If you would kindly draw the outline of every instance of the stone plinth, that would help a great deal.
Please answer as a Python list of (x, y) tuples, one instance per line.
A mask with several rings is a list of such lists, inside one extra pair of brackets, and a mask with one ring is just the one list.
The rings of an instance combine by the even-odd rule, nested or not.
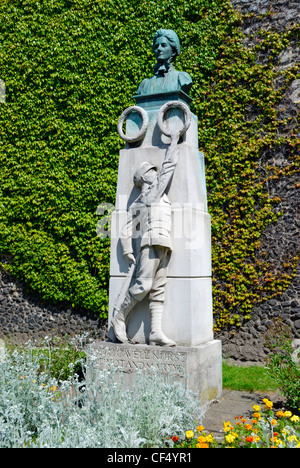
[(205, 405), (220, 398), (222, 389), (222, 369), (221, 342), (217, 340), (211, 340), (202, 345), (191, 347), (186, 347), (180, 346), (176, 348), (142, 345), (119, 344), (100, 341), (94, 343), (90, 352), (97, 357), (97, 367), (100, 371), (104, 369), (113, 369), (118, 371), (117, 376), (122, 379), (127, 388), (132, 388), (138, 375), (143, 372), (149, 372), (154, 369), (163, 376), (167, 376), (171, 381), (179, 382), (198, 396), (201, 405)]
[[(167, 334), (170, 339), (174, 341), (180, 346), (196, 346), (213, 339), (212, 304), (212, 300), (211, 279), (202, 277), (194, 278), (174, 278), (168, 277), (168, 281), (166, 287), (166, 296), (162, 327), (163, 332)], [(127, 336), (135, 343), (148, 343), (150, 328), (150, 315), (148, 305), (148, 297), (136, 305), (129, 318), (127, 328)], [(116, 277), (110, 279), (110, 296), (112, 307), (122, 286), (124, 279)], [(114, 339), (110, 331), (109, 338)], [(109, 313), (112, 314), (112, 308)]]
[[(207, 208), (204, 156), (198, 149), (198, 121), (195, 115), (191, 113), (191, 124), (178, 146), (179, 153), (177, 164), (167, 195), (171, 203), (172, 211), (172, 252), (169, 264), (162, 327), (165, 334), (180, 346), (197, 346), (213, 339), (211, 265), (211, 220)], [(139, 190), (133, 185), (133, 175), (136, 169), (143, 161), (147, 161), (160, 169), (171, 139), (163, 134), (158, 125), (157, 118), (159, 110), (167, 101), (176, 100), (190, 104), (191, 100), (183, 91), (174, 93), (158, 94), (143, 96), (136, 96), (137, 105), (141, 107), (147, 112), (149, 123), (143, 139), (136, 143), (127, 143), (124, 149), (120, 151), (115, 211), (112, 215), (111, 226), (111, 253), (109, 309), (109, 326), (113, 315), (114, 305), (128, 271), (128, 267), (122, 251), (120, 240), (121, 230), (126, 222), (129, 207), (139, 195)], [(150, 316), (147, 298), (135, 306), (128, 320), (127, 333), (131, 341), (142, 344), (148, 343), (150, 328)], [(184, 117), (183, 112), (177, 108), (171, 108), (166, 113), (164, 125), (169, 128), (181, 127)], [(142, 124), (142, 119), (140, 113), (132, 112), (126, 119), (126, 135), (130, 136), (137, 133)], [(140, 240), (138, 237), (131, 242), (136, 258), (140, 249)], [(114, 340), (114, 334), (110, 329), (109, 338)]]
[[(200, 402), (204, 405), (220, 397), (222, 388), (222, 367), (221, 342), (213, 339), (213, 324), (211, 266), (211, 220), (207, 208), (204, 156), (198, 149), (198, 124), (197, 117), (191, 113), (191, 123), (178, 145), (178, 158), (176, 167), (166, 193), (171, 206), (172, 229), (171, 236), (172, 251), (167, 271), (167, 282), (165, 288), (165, 299), (161, 327), (164, 334), (171, 340), (176, 343), (176, 347), (163, 347), (148, 345), (151, 328), (148, 296), (135, 305), (127, 319), (126, 334), (132, 343), (118, 344), (111, 327), (107, 337), (114, 342), (98, 342), (93, 349), (97, 350), (99, 369), (119, 368), (125, 384), (130, 386), (134, 385), (137, 373), (150, 371), (153, 367), (159, 372), (183, 383), (186, 388), (197, 394)], [(127, 144), (120, 152), (117, 189), (115, 210), (111, 219), (111, 254), (109, 296), (109, 326), (113, 317), (115, 303), (123, 285), (128, 289), (135, 281), (134, 272), (132, 279), (127, 277), (128, 266), (124, 257), (121, 242), (121, 231), (126, 222), (129, 208), (139, 195), (139, 189), (133, 185), (133, 175), (142, 162), (146, 161), (160, 170), (170, 143), (170, 138), (164, 134), (158, 124), (158, 114), (161, 107), (168, 101), (181, 101), (188, 105), (192, 100), (183, 92), (170, 93), (144, 96), (136, 96), (137, 106), (142, 107), (147, 114), (148, 125), (142, 141)], [(171, 134), (173, 128), (182, 128), (184, 115), (179, 107), (171, 107), (164, 116), (164, 125)], [(126, 137), (135, 136), (143, 126), (142, 112), (131, 112), (126, 119)], [(136, 238), (132, 239), (132, 247), (136, 259), (139, 255), (141, 241), (138, 228)]]

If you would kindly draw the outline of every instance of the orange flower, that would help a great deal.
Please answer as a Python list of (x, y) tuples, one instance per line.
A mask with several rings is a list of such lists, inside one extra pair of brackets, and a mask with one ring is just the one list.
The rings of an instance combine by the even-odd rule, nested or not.
[(246, 438), (246, 442), (252, 442), (250, 443), (254, 442), (254, 437), (252, 436), (247, 436)]
[(179, 437), (177, 436), (172, 436), (172, 440), (173, 442), (177, 442), (179, 439)]
[(245, 429), (248, 430), (252, 430), (252, 425), (248, 424), (245, 424)]

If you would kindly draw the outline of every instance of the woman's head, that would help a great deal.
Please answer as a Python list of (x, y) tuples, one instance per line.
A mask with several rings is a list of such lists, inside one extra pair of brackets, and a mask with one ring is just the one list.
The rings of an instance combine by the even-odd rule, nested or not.
[(172, 30), (159, 29), (156, 33), (153, 39), (153, 43), (152, 47), (155, 55), (158, 62), (162, 62), (167, 60), (173, 62), (180, 53), (180, 44), (179, 39), (176, 33)]

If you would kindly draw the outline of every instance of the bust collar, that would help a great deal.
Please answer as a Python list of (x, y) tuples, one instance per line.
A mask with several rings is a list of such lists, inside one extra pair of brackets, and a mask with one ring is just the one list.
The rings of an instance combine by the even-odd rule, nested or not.
[(154, 67), (154, 74), (157, 75), (164, 75), (170, 71), (174, 70), (174, 69), (171, 63), (161, 64), (157, 63)]

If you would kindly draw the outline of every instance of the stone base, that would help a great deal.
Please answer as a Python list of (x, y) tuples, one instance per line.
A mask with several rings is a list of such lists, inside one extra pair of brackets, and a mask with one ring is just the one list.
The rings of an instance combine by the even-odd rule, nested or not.
[(98, 358), (97, 366), (99, 370), (108, 369), (118, 370), (117, 374), (122, 378), (127, 388), (132, 388), (138, 375), (142, 372), (150, 372), (153, 368), (163, 376), (167, 377), (172, 381), (182, 383), (186, 389), (192, 391), (197, 395), (201, 405), (206, 405), (220, 398), (222, 390), (222, 362), (221, 341), (217, 340), (213, 340), (195, 347), (163, 347), (144, 345), (120, 344), (101, 341), (94, 342), (91, 353), (95, 353)]
[[(174, 341), (179, 346), (193, 347), (207, 342), (213, 339), (212, 287), (211, 282), (211, 278), (176, 278), (168, 277), (165, 294), (165, 300), (162, 324), (162, 330), (168, 338)], [(151, 323), (150, 322), (149, 302), (147, 297), (135, 306), (128, 319), (127, 324), (127, 335), (134, 343), (143, 344), (148, 344)], [(113, 308), (118, 294), (122, 287), (124, 278), (120, 277), (110, 278), (109, 320), (108, 325), (110, 326), (113, 315)], [(115, 341), (114, 334), (110, 327), (108, 336), (111, 341)]]

